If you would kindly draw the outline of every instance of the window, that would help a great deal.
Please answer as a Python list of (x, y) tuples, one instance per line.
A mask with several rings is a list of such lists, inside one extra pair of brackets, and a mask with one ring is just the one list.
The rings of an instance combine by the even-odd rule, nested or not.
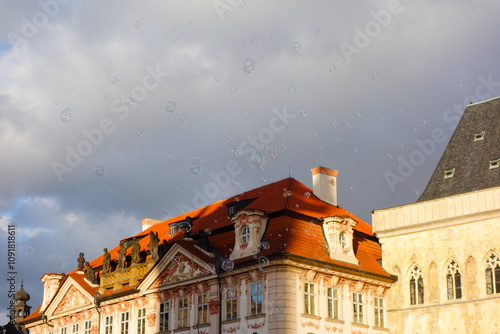
[(169, 320), (169, 303), (168, 301), (166, 302), (160, 303), (159, 320), (159, 330), (160, 332), (167, 331), (169, 328), (168, 324)]
[[(107, 316), (105, 319), (105, 329), (104, 334), (112, 334), (113, 332), (113, 316)], [(62, 332), (61, 334), (63, 334)]]
[(237, 289), (235, 288), (229, 288), (227, 293), (226, 296), (226, 320), (230, 320), (237, 319), (237, 299), (238, 301), (237, 294)]
[(72, 333), (74, 334), (78, 334), (79, 330), (79, 324), (73, 324), (72, 327)]
[(137, 334), (145, 334), (146, 320), (146, 308), (141, 308), (139, 309), (138, 309), (137, 328)]
[(306, 282), (304, 284), (304, 312), (305, 314), (314, 315), (315, 313), (315, 284)]
[(491, 254), (488, 258), (485, 271), (486, 277), (486, 291), (488, 295), (493, 294), (500, 293), (500, 260), (495, 254)]
[(422, 304), (424, 303), (424, 290), (422, 273), (419, 267), (415, 266), (412, 270), (410, 276), (411, 274), (410, 285), (410, 303), (411, 305)]
[(363, 324), (363, 314), (364, 316), (363, 309), (363, 295), (360, 293), (354, 292), (353, 295), (353, 313), (354, 315), (353, 322)]
[(262, 313), (263, 309), (263, 297), (262, 286), (262, 282), (257, 282), (259, 283), (253, 283), (251, 284), (250, 309), (250, 315), (257, 315)]
[(246, 225), (245, 224), (242, 228), (241, 234), (241, 238), (242, 244), (247, 244), (249, 240), (250, 232), (249, 227)]
[(84, 334), (90, 334), (91, 332), (91, 321), (89, 320), (84, 322)]
[(188, 297), (178, 298), (178, 324), (178, 328), (181, 328), (188, 327)]
[(447, 179), (445, 178), (450, 178), (454, 176), (455, 168), (454, 168), (450, 170), (445, 170), (444, 173), (444, 178)]
[(170, 236), (171, 235), (172, 235), (178, 232), (179, 230), (180, 232), (180, 224), (178, 223), (173, 223), (169, 225)]
[(485, 131), (482, 131), (482, 132), (474, 134), (474, 141), (476, 141), (483, 140), (485, 135)]
[(339, 317), (339, 304), (338, 293), (338, 289), (329, 287), (328, 290), (327, 302), (328, 306), (328, 318), (334, 319), (338, 319)]
[(375, 319), (375, 326), (380, 327), (384, 327), (384, 299), (379, 297), (374, 297), (374, 301)]
[(489, 169), (492, 169), (500, 167), (500, 158), (495, 160), (489, 161)]
[(129, 312), (123, 312), (125, 313), (121, 313), (120, 328), (120, 334), (128, 334), (129, 332), (129, 321), (130, 315), (129, 317)]
[(198, 303), (197, 301), (198, 320), (197, 324), (203, 324), (208, 323), (208, 294), (206, 293), (201, 293), (197, 295)]
[(461, 288), (461, 279), (460, 270), (458, 264), (453, 259), (448, 266), (446, 280), (447, 278), (447, 292), (448, 300), (461, 299), (462, 295)]
[(347, 242), (346, 237), (344, 232), (341, 232), (339, 235), (339, 243), (342, 249), (345, 250), (347, 247)]
[(66, 327), (62, 327), (60, 330), (60, 334), (66, 334), (67, 332), (67, 328)]

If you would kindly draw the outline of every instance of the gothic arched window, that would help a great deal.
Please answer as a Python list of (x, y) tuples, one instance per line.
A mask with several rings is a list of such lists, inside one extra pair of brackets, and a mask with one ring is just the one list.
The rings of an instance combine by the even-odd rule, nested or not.
[(424, 289), (422, 273), (421, 269), (416, 265), (415, 265), (410, 274), (410, 305), (423, 304), (424, 302)]
[(448, 300), (458, 299), (462, 299), (461, 280), (460, 266), (457, 264), (455, 260), (451, 260), (447, 268), (446, 274), (447, 286), (447, 296)]
[(486, 278), (486, 291), (488, 295), (493, 294), (500, 293), (500, 260), (496, 254), (492, 253), (487, 259), (485, 272)]

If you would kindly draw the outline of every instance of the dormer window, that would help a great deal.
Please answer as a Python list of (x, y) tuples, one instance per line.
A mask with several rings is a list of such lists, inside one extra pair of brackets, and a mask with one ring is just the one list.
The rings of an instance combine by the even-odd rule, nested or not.
[(454, 169), (444, 171), (444, 178), (447, 179), (445, 178), (450, 178), (454, 176), (455, 168), (452, 168)]
[(322, 227), (327, 244), (329, 257), (334, 260), (341, 261), (357, 265), (360, 265), (353, 251), (353, 241), (354, 227), (358, 223), (350, 217), (346, 216), (331, 216), (329, 217), (322, 218), (323, 222)]
[(495, 160), (489, 161), (489, 169), (492, 169), (500, 167), (500, 158)]
[(476, 141), (483, 140), (485, 135), (485, 131), (482, 131), (482, 132), (474, 134), (474, 141)]
[(250, 235), (250, 231), (247, 225), (244, 225), (241, 230), (241, 238), (242, 244), (247, 244), (249, 240)]
[(235, 201), (228, 204), (227, 203), (228, 211), (228, 216), (232, 216), (238, 212), (238, 211), (243, 209), (253, 202), (257, 198), (251, 198), (253, 199), (239, 200), (239, 199)]
[(179, 230), (180, 232), (180, 224), (178, 223), (173, 223), (169, 225), (170, 231), (170, 235), (172, 235), (178, 232)]
[(340, 246), (343, 250), (347, 250), (348, 249), (348, 245), (345, 233), (344, 232), (340, 232), (339, 237), (339, 242)]

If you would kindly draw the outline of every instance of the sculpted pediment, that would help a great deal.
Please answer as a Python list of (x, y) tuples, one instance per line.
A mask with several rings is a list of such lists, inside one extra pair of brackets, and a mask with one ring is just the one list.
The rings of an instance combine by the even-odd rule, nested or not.
[(90, 300), (80, 291), (73, 285), (66, 292), (56, 308), (54, 313), (59, 313), (74, 309), (83, 306), (92, 304), (92, 301)]
[(189, 279), (205, 275), (206, 273), (203, 267), (192, 261), (179, 252), (167, 265), (155, 281), (153, 286), (159, 286), (175, 282)]

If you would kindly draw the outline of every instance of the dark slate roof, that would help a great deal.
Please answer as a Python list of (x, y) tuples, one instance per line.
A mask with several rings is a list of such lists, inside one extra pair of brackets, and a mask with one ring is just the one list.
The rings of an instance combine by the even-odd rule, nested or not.
[[(426, 201), (494, 187), (500, 186), (500, 168), (490, 168), (490, 161), (500, 159), (500, 96), (493, 99), (473, 104), (467, 106), (426, 188), (417, 202)], [(450, 171), (455, 168), (453, 177), (444, 178), (445, 171)], [(484, 139), (475, 141), (473, 136), (484, 132)]]

